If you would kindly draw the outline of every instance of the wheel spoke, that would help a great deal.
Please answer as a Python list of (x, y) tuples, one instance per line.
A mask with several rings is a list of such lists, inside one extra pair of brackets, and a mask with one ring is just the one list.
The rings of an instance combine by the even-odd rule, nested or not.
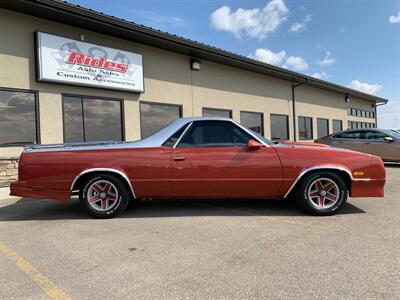
[(340, 191), (337, 184), (333, 179), (329, 178), (321, 178), (323, 177), (315, 179), (309, 186), (308, 191), (308, 198), (312, 205), (313, 206), (319, 209), (328, 209), (336, 204), (340, 196)]
[(111, 209), (118, 203), (117, 201), (119, 198), (119, 191), (115, 184), (111, 181), (104, 179), (99, 179), (91, 184), (88, 190), (86, 195), (87, 201), (92, 208), (98, 211), (102, 212), (107, 211)]
[(103, 190), (105, 193), (109, 193), (111, 189), (112, 186), (111, 185), (109, 182), (107, 182), (104, 187)]
[(99, 201), (100, 200), (100, 196), (99, 195), (95, 195), (89, 198), (89, 202), (93, 203)]
[(116, 201), (117, 200), (117, 196), (113, 194), (108, 194), (106, 197), (106, 199), (113, 201)]
[(317, 180), (315, 183), (316, 188), (317, 186), (318, 191), (321, 191), (323, 188), (322, 184), (320, 180)]
[(321, 208), (325, 207), (324, 206), (324, 199), (326, 198), (319, 196), (318, 199), (318, 203)]
[(328, 193), (325, 198), (326, 199), (328, 199), (330, 201), (336, 201), (337, 199), (338, 198), (334, 195), (330, 193)]
[(326, 192), (327, 192), (334, 188), (336, 186), (331, 182), (330, 182), (326, 184), (323, 188)]
[(108, 209), (107, 208), (107, 199), (101, 199), (101, 208), (104, 210)]
[(96, 183), (91, 187), (98, 193), (101, 193), (103, 190), (103, 188)]

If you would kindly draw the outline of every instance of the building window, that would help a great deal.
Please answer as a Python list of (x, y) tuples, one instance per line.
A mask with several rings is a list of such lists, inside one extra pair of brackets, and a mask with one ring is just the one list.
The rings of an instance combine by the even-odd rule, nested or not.
[(353, 129), (353, 121), (348, 121), (348, 128), (346, 129)]
[(106, 141), (110, 140), (115, 141), (119, 141), (123, 140), (122, 111), (122, 100), (108, 99), (93, 97), (67, 96), (63, 96), (63, 112), (64, 134), (64, 142), (69, 143), (71, 142)]
[(329, 133), (329, 120), (327, 119), (318, 118), (317, 121), (317, 137), (320, 138), (328, 135)]
[(334, 132), (338, 132), (342, 131), (342, 121), (340, 120), (334, 120), (332, 121), (333, 129), (332, 127), (333, 131)]
[(37, 93), (19, 90), (5, 89), (0, 89), (0, 146), (21, 146), (38, 143), (37, 108)]
[(240, 114), (240, 123), (247, 128), (251, 129), (253, 131), (262, 135), (264, 134), (263, 125), (263, 114), (261, 113), (251, 112), (247, 112), (241, 111)]
[(141, 137), (145, 138), (153, 134), (166, 126), (182, 116), (182, 106), (178, 105), (153, 103), (145, 102), (140, 102), (140, 111), (141, 133)]
[(347, 115), (352, 115), (352, 108), (347, 108)]
[(207, 108), (203, 108), (202, 111), (202, 115), (205, 117), (221, 117), (232, 118), (232, 111), (230, 110), (225, 109)]
[(270, 116), (271, 140), (289, 140), (289, 132), (288, 115), (272, 114)]
[(298, 118), (299, 126), (299, 139), (302, 140), (309, 140), (313, 139), (313, 133), (312, 122), (312, 118), (308, 117), (300, 117)]

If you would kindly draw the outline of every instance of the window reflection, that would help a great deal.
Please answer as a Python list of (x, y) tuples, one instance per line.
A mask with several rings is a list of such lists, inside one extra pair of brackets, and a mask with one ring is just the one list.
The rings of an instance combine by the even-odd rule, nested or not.
[(205, 117), (221, 117), (230, 118), (232, 117), (232, 113), (231, 110), (221, 109), (207, 108), (203, 108), (202, 111), (202, 115)]
[(342, 121), (340, 120), (333, 120), (333, 132), (338, 132), (342, 131)]
[(64, 133), (64, 138), (65, 142), (77, 142), (84, 141), (83, 117), (82, 114), (82, 99), (74, 97), (64, 97), (63, 102), (64, 109), (63, 111)]
[(248, 112), (240, 112), (240, 123), (244, 126), (252, 130), (253, 131), (262, 135), (264, 134), (263, 129), (263, 115), (262, 113)]
[(298, 118), (299, 134), (299, 139), (302, 140), (309, 140), (313, 138), (312, 129), (312, 118), (308, 117), (300, 117)]
[(329, 133), (329, 120), (327, 119), (318, 118), (317, 121), (317, 132), (318, 138), (320, 138), (328, 135)]
[(85, 98), (83, 100), (85, 139), (87, 141), (102, 141), (107, 140), (122, 141), (121, 104), (119, 101), (113, 101)]
[(271, 114), (270, 118), (271, 126), (271, 139), (274, 140), (289, 140), (288, 116), (286, 115)]
[(122, 127), (121, 106), (121, 102), (117, 100), (108, 100), (92, 98), (71, 97), (65, 96), (63, 100), (64, 141), (68, 143), (70, 142), (91, 141), (104, 141), (109, 140), (118, 141), (122, 141)]
[(161, 104), (151, 103), (146, 103), (142, 102), (140, 105), (141, 134), (141, 138), (145, 138), (149, 136), (163, 128), (177, 119), (182, 116), (181, 106), (177, 105)]
[(0, 145), (23, 145), (37, 143), (36, 112), (36, 101), (34, 93), (15, 91), (8, 91), (0, 90)]

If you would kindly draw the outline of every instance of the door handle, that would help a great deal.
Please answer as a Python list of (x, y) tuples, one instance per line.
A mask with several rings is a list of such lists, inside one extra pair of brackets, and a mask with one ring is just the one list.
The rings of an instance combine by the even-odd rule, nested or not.
[(185, 157), (174, 157), (174, 160), (177, 161), (181, 161), (185, 160)]

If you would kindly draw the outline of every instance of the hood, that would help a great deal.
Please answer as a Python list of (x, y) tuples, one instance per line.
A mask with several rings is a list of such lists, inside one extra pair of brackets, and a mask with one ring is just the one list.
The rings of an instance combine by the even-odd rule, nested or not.
[(309, 146), (311, 146), (326, 147), (330, 147), (330, 146), (325, 144), (314, 142), (300, 142), (286, 141), (281, 142), (284, 144), (291, 145)]

